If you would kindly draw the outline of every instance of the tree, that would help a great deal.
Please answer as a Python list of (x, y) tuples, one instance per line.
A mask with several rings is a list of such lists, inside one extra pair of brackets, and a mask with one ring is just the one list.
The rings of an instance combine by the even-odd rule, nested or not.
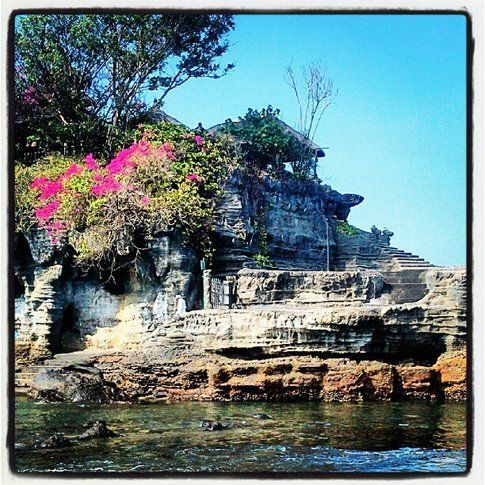
[[(292, 67), (287, 65), (286, 74), (286, 82), (292, 89), (295, 95), (299, 110), (298, 124), (297, 129), (307, 141), (313, 142), (324, 112), (334, 101), (337, 91), (334, 90), (333, 84), (333, 80), (326, 75), (320, 64), (314, 62), (307, 66), (301, 66), (299, 75), (296, 75)], [(300, 153), (296, 165), (297, 170), (305, 172), (308, 164), (313, 163), (314, 153), (309, 153), (308, 144), (300, 143)], [(314, 169), (316, 178), (316, 163)]]
[[(192, 78), (206, 77), (217, 78), (227, 73), (234, 65), (221, 66), (217, 61), (229, 48), (225, 35), (235, 26), (231, 15), (140, 14), (114, 15), (109, 14), (81, 15), (60, 14), (44, 15), (20, 15), (16, 22), (15, 45), (15, 119), (23, 128), (24, 134), (47, 135), (53, 144), (58, 144), (64, 139), (76, 140), (77, 147), (83, 138), (93, 143), (93, 136), (101, 136), (111, 150), (115, 134), (126, 130), (127, 126), (141, 114), (160, 108), (169, 93)], [(150, 91), (157, 92), (157, 98), (149, 109), (145, 106), (145, 94)]]
[(274, 173), (280, 173), (284, 168), (284, 164), (290, 156), (288, 152), (290, 148), (290, 137), (286, 132), (279, 120), (280, 110), (269, 106), (260, 110), (249, 108), (246, 114), (235, 122), (229, 119), (223, 124), (222, 131), (235, 137), (241, 145), (241, 149), (248, 168), (266, 169), (270, 166)]

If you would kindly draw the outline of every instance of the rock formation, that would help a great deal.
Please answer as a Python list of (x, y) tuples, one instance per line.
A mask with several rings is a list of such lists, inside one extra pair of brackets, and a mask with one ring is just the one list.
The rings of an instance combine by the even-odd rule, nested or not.
[[(351, 207), (363, 201), (360, 195), (340, 194), (327, 186), (290, 179), (255, 178), (236, 170), (228, 181), (219, 204), (215, 225), (213, 275), (217, 281), (231, 281), (234, 300), (202, 311), (202, 269), (193, 251), (182, 245), (177, 233), (162, 233), (152, 239), (135, 263), (129, 262), (108, 281), (94, 271), (83, 274), (74, 269), (69, 251), (56, 251), (42, 232), (16, 235), (15, 288), (16, 359), (17, 385), (40, 400), (107, 402), (116, 401), (140, 402), (185, 399), (243, 400), (340, 400), (463, 399), (466, 395), (466, 270), (438, 268), (418, 257), (390, 246), (391, 231), (374, 228), (369, 232), (358, 229), (352, 235), (339, 232), (339, 224), (345, 221)], [(190, 312), (174, 319), (174, 295), (183, 294)], [(273, 269), (257, 269), (255, 256), (265, 250)]]

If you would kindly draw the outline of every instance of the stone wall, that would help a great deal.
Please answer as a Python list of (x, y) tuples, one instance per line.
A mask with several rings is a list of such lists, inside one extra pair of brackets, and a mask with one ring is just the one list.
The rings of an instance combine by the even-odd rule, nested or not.
[(368, 271), (343, 271), (339, 272), (307, 271), (255, 270), (244, 269), (238, 272), (236, 282), (238, 303), (243, 306), (266, 304), (311, 305), (353, 304), (360, 302), (366, 302), (381, 295), (383, 280), (381, 273)]

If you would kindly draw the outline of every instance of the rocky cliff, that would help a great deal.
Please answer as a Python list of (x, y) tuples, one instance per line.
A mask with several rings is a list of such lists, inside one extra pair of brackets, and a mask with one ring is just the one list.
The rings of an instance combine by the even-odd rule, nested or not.
[[(245, 267), (255, 267), (254, 256), (266, 250), (272, 266), (282, 269), (301, 270), (319, 270), (327, 269), (327, 249), (332, 267), (336, 253), (336, 229), (337, 221), (346, 221), (352, 207), (362, 202), (363, 197), (355, 194), (341, 194), (327, 186), (311, 181), (303, 181), (293, 178), (274, 179), (269, 176), (253, 177), (239, 170), (235, 170), (225, 185), (224, 194), (219, 203), (215, 225), (215, 252), (213, 268), (215, 274), (231, 274)], [(262, 241), (261, 232), (267, 233), (267, 239)]]
[[(109, 277), (94, 271), (82, 273), (75, 269), (69, 250), (56, 250), (42, 232), (16, 235), (15, 255), (15, 340), (17, 384), (38, 399), (107, 402), (114, 400), (137, 402), (165, 399), (316, 399), (333, 400), (464, 399), (466, 392), (466, 272), (462, 269), (437, 268), (421, 258), (390, 246), (391, 231), (374, 229), (369, 232), (355, 229), (353, 235), (340, 232), (338, 226), (362, 197), (337, 192), (313, 182), (256, 178), (236, 170), (228, 181), (219, 204), (215, 226), (213, 272), (219, 279), (231, 274), (236, 298), (233, 307), (200, 310), (202, 297), (200, 264), (194, 252), (184, 246), (176, 232), (158, 234), (136, 258), (129, 254)], [(189, 312), (183, 317), (174, 318), (174, 298), (177, 293), (185, 295)], [(255, 256), (264, 252), (274, 269), (257, 270)], [(327, 255), (331, 271), (327, 271)]]
[(67, 252), (55, 250), (43, 233), (32, 232), (27, 239), (21, 234), (16, 237), (16, 252), (18, 256), (15, 266), (16, 295), (15, 302), (15, 340), (16, 362), (18, 367), (31, 362), (40, 361), (57, 353), (85, 349), (93, 339), (102, 340), (104, 334), (109, 335), (111, 327), (121, 326), (123, 333), (118, 333), (119, 345), (135, 348), (140, 337), (151, 328), (171, 318), (174, 312), (176, 293), (184, 294), (190, 309), (196, 308), (200, 298), (200, 288), (197, 281), (200, 276), (199, 262), (194, 253), (182, 245), (179, 238), (173, 233), (162, 235), (150, 241), (142, 256), (135, 261), (129, 261), (109, 278), (94, 272), (82, 274), (75, 270)]
[[(335, 294), (334, 300), (321, 303), (318, 291), (315, 302), (306, 300), (307, 288), (291, 291), (291, 283), (283, 298), (268, 303), (265, 291), (262, 299), (256, 296), (261, 288), (272, 286), (284, 272), (243, 270), (239, 275), (249, 304), (239, 309), (193, 311), (183, 317), (170, 320), (145, 333), (132, 346), (120, 344), (120, 336), (126, 336), (121, 324), (112, 328), (110, 338), (94, 339), (85, 351), (59, 355), (28, 371), (30, 394), (37, 398), (51, 400), (93, 400), (99, 402), (114, 400), (137, 402), (173, 399), (264, 400), (268, 399), (377, 400), (413, 399), (463, 399), (466, 395), (466, 319), (464, 306), (465, 275), (463, 270), (432, 270), (426, 276), (430, 291), (421, 301), (398, 305), (377, 304), (381, 289), (372, 282), (382, 278), (374, 273), (356, 272), (338, 274), (337, 284), (328, 273), (310, 275), (321, 294)], [(355, 287), (352, 295), (342, 299), (338, 288)]]

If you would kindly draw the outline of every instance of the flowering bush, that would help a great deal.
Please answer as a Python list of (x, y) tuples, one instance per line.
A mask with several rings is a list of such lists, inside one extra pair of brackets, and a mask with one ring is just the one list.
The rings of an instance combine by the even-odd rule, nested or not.
[(170, 123), (165, 122), (150, 126), (139, 126), (131, 135), (135, 141), (121, 150), (107, 163), (96, 160), (93, 154), (88, 154), (81, 161), (53, 155), (29, 167), (18, 164), (16, 168), (16, 209), (17, 229), (27, 231), (34, 226), (48, 231), (53, 243), (58, 245), (69, 244), (76, 250), (78, 263), (88, 265), (112, 260), (118, 255), (140, 250), (139, 241), (158, 232), (178, 228), (194, 248), (202, 254), (208, 255), (214, 205), (222, 181), (236, 160), (231, 146), (225, 138), (196, 135)]

